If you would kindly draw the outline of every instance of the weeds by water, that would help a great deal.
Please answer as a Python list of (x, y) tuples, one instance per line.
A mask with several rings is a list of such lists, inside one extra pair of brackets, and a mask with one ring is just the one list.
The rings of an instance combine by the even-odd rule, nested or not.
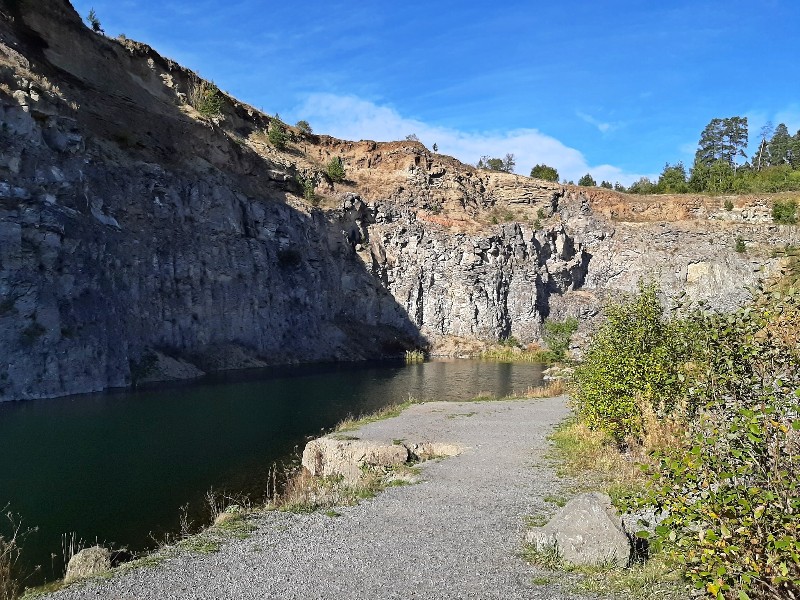
[(36, 530), (23, 528), (21, 519), (16, 515), (8, 510), (8, 505), (3, 509), (6, 523), (6, 534), (0, 533), (0, 600), (14, 600), (19, 597), (24, 581), (33, 574), (20, 572), (21, 567), (20, 563), (21, 545), (25, 537)]
[(355, 418), (349, 417), (340, 422), (335, 428), (335, 432), (345, 432), (352, 431), (371, 423), (399, 416), (402, 412), (414, 404), (418, 404), (422, 402), (411, 397), (403, 403), (391, 405), (383, 408), (375, 412)]

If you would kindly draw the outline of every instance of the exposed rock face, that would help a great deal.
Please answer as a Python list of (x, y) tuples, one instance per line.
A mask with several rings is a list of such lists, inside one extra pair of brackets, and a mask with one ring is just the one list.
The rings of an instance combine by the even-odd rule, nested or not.
[(595, 565), (611, 563), (623, 567), (627, 567), (631, 553), (630, 541), (622, 528), (622, 523), (611, 503), (610, 497), (597, 491), (580, 495), (570, 500), (548, 524), (543, 527), (531, 529), (527, 534), (526, 541), (540, 550), (555, 547), (565, 561), (574, 565)]
[[(66, 0), (0, 4), (0, 400), (57, 396), (173, 377), (193, 377), (208, 371), (291, 361), (374, 358), (454, 337), (494, 340), (512, 335), (526, 343), (540, 340), (543, 319), (576, 315), (587, 329), (606, 296), (634, 290), (640, 277), (656, 277), (671, 296), (684, 291), (724, 307), (741, 303), (777, 244), (800, 243), (795, 228), (762, 224), (768, 199), (737, 199), (734, 210), (725, 212), (717, 199), (660, 197), (649, 204), (610, 192), (562, 186), (518, 176), (477, 170), (411, 142), (349, 142), (291, 131), (289, 151), (280, 153), (264, 141), (270, 117), (225, 95), (221, 114), (205, 119), (185, 102), (196, 76), (144, 45), (90, 33)], [(323, 171), (332, 156), (342, 157), (349, 181), (334, 184)], [(300, 179), (313, 181), (320, 207), (303, 200)], [(746, 239), (747, 255), (732, 251), (737, 234)]]
[(86, 548), (72, 556), (68, 564), (65, 577), (65, 582), (70, 582), (101, 574), (110, 570), (112, 565), (111, 558), (111, 554), (108, 549), (98, 546)]

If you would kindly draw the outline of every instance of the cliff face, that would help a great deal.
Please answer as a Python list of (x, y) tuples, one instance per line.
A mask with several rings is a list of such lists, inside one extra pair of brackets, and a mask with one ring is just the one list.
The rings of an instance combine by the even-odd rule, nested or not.
[[(491, 340), (513, 335), (524, 342), (538, 341), (543, 319), (576, 315), (588, 326), (606, 296), (632, 290), (641, 276), (655, 276), (672, 295), (684, 290), (722, 306), (740, 303), (762, 267), (775, 268), (769, 249), (798, 241), (795, 230), (764, 224), (764, 199), (741, 199), (729, 213), (718, 199), (659, 198), (646, 205), (614, 193), (561, 186), (512, 175), (479, 171), (413, 143), (349, 142), (292, 131), (288, 149), (278, 152), (265, 140), (270, 118), (225, 95), (221, 114), (205, 119), (185, 101), (197, 78), (146, 46), (126, 40), (111, 40), (87, 30), (66, 0), (2, 0), (0, 16), (0, 400), (44, 397), (97, 390), (160, 377), (190, 377), (205, 371), (295, 360), (353, 359), (395, 355), (406, 348), (439, 343), (454, 336)], [(323, 171), (332, 156), (342, 157), (349, 181), (334, 184)], [(303, 200), (300, 179), (313, 180), (319, 205)], [(736, 235), (748, 240), (747, 254), (733, 250)]]

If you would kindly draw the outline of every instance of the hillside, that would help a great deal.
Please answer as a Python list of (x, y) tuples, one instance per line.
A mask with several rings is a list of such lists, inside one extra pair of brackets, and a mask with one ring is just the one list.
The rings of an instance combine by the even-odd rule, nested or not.
[[(770, 197), (740, 197), (727, 212), (723, 198), (684, 196), (631, 197), (608, 190), (557, 185), (520, 176), (477, 169), (412, 142), (345, 141), (286, 128), (289, 143), (279, 152), (266, 135), (274, 119), (220, 92), (220, 111), (204, 116), (188, 100), (200, 82), (194, 74), (143, 44), (91, 32), (66, 0), (2, 0), (0, 14), (0, 400), (46, 397), (99, 390), (160, 378), (191, 377), (210, 371), (293, 361), (360, 359), (397, 355), (410, 347), (453, 347), (453, 340), (495, 340), (512, 336), (524, 343), (540, 340), (543, 319), (577, 316), (585, 330), (596, 316), (604, 299), (634, 289), (639, 278), (653, 275), (672, 296), (684, 291), (724, 308), (740, 304), (747, 296), (745, 288), (780, 262), (774, 251), (800, 242), (796, 228), (771, 224)], [(342, 159), (347, 178), (334, 183), (325, 167), (334, 156)], [(305, 180), (313, 181), (315, 200), (304, 199)], [(744, 254), (734, 251), (737, 236), (747, 242)]]

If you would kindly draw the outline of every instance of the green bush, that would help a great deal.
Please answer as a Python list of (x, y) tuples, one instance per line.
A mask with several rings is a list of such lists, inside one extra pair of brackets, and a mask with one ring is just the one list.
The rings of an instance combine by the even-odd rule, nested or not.
[(308, 121), (304, 120), (299, 120), (295, 125), (298, 130), (302, 133), (306, 135), (312, 135), (313, 131)]
[(283, 150), (287, 147), (288, 138), (283, 124), (277, 116), (270, 120), (268, 131), (268, 139), (271, 145), (275, 147), (278, 150)]
[(327, 165), (326, 172), (332, 181), (336, 182), (340, 182), (344, 181), (346, 174), (341, 158), (337, 156), (331, 159)]
[(775, 199), (772, 210), (772, 217), (774, 222), (782, 224), (797, 224), (797, 209), (798, 205), (796, 200), (792, 198), (785, 201), (779, 199)]
[(695, 323), (698, 342), (694, 362), (697, 367), (686, 396), (688, 403), (698, 409), (698, 417), (686, 423), (687, 432), (680, 446), (661, 454), (648, 501), (667, 511), (668, 517), (658, 528), (654, 543), (685, 566), (687, 577), (714, 598), (800, 598), (800, 406), (800, 324), (800, 294), (793, 288), (766, 292), (754, 304), (727, 315), (698, 311), (689, 317)]
[(200, 114), (207, 118), (217, 117), (221, 114), (223, 105), (223, 98), (217, 86), (212, 82), (200, 79), (195, 79), (190, 85), (187, 99), (190, 105), (196, 109)]
[(724, 207), (726, 211), (732, 211), (734, 207), (734, 205), (731, 199), (726, 199), (724, 202)]
[(303, 195), (304, 199), (310, 202), (316, 206), (319, 202), (316, 196), (315, 191), (315, 184), (313, 178), (304, 178), (300, 177), (299, 182), (303, 189)]
[(572, 336), (578, 328), (578, 320), (574, 317), (569, 317), (562, 321), (546, 321), (544, 325), (544, 340), (554, 360), (562, 360), (565, 358)]
[(735, 244), (735, 249), (737, 253), (744, 253), (746, 250), (746, 245), (744, 240), (741, 236), (737, 236)]
[(671, 412), (683, 389), (683, 356), (686, 351), (682, 339), (692, 340), (691, 332), (682, 330), (687, 326), (680, 321), (665, 319), (659, 299), (657, 285), (640, 282), (638, 294), (605, 308), (606, 320), (593, 337), (582, 361), (577, 367), (574, 375), (576, 388), (573, 398), (580, 417), (590, 428), (605, 430), (621, 445), (629, 437), (640, 438), (642, 434), (642, 409), (652, 410), (657, 415), (665, 415)]

